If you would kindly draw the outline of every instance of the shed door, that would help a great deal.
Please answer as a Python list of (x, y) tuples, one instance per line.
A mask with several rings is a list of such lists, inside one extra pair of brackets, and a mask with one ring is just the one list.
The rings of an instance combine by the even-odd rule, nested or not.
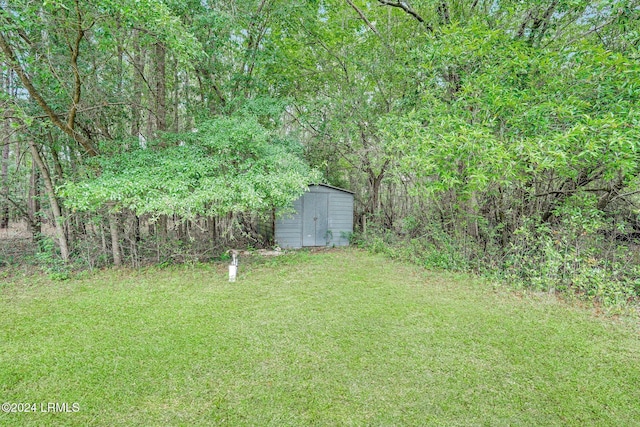
[(328, 194), (324, 193), (308, 193), (304, 195), (303, 204), (303, 213), (302, 217), (303, 223), (303, 237), (302, 246), (326, 246), (328, 227)]

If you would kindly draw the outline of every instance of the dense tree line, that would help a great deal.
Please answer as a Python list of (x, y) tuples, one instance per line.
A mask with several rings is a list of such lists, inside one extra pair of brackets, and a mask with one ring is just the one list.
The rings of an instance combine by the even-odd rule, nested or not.
[(601, 300), (622, 300), (640, 292), (630, 241), (639, 233), (638, 146), (640, 4), (634, 0), (315, 1), (59, 0), (40, 3), (20, 0), (0, 3), (3, 136), (0, 225), (6, 226), (9, 217), (26, 221), (38, 237), (42, 217), (55, 226), (57, 247), (63, 260), (136, 262), (152, 253), (159, 258), (187, 246), (209, 251), (212, 242), (241, 237), (252, 243), (252, 215), (266, 215), (299, 195), (307, 182), (321, 179), (356, 191), (358, 238), (362, 244), (443, 268), (475, 269), (540, 288), (570, 287)]

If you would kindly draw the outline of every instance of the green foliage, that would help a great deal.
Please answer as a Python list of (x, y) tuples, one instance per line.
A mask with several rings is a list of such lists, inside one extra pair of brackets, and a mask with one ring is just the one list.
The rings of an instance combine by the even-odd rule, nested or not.
[(39, 251), (33, 256), (39, 266), (43, 268), (47, 273), (50, 280), (59, 281), (69, 280), (70, 276), (69, 266), (64, 263), (60, 257), (55, 244), (52, 238), (42, 235), (38, 237)]
[(565, 220), (563, 227), (555, 230), (542, 226), (531, 228), (534, 222), (530, 222), (516, 231), (517, 240), (512, 243), (512, 247), (505, 259), (504, 275), (506, 279), (530, 288), (547, 291), (552, 290), (574, 293), (580, 297), (610, 307), (621, 307), (633, 302), (640, 296), (635, 287), (638, 273), (628, 265), (631, 252), (617, 247), (612, 254), (604, 258), (599, 252), (608, 247), (593, 227), (594, 222), (577, 217)]
[(589, 210), (584, 209), (584, 199), (573, 197), (574, 206), (564, 205), (561, 211), (562, 223), (554, 227), (540, 222), (539, 217), (522, 218), (522, 224), (514, 232), (505, 249), (495, 243), (496, 236), (485, 236), (488, 231), (483, 224), (479, 230), (486, 240), (473, 239), (462, 230), (454, 231), (444, 229), (440, 223), (433, 219), (425, 222), (409, 219), (405, 222), (402, 233), (371, 227), (366, 236), (361, 233), (354, 237), (354, 243), (374, 253), (381, 253), (393, 259), (406, 261), (435, 270), (473, 272), (503, 283), (514, 289), (525, 289), (548, 292), (557, 292), (569, 298), (578, 298), (614, 311), (634, 306), (640, 298), (639, 271), (636, 267), (635, 249), (619, 245), (617, 241), (608, 237), (605, 233), (612, 228), (603, 217), (602, 212), (593, 208)]
[[(640, 82), (638, 51), (640, 12), (634, 0), (486, 1), (475, 2), (420, 0), (394, 5), (360, 0), (289, 1), (97, 0), (92, 2), (15, 0), (0, 8), (0, 29), (33, 83), (63, 122), (74, 118), (77, 135), (89, 138), (103, 156), (87, 161), (74, 139), (42, 122), (41, 106), (26, 95), (17, 78), (1, 99), (9, 104), (14, 143), (24, 135), (36, 141), (69, 210), (81, 211), (179, 215), (181, 220), (249, 210), (262, 212), (296, 198), (308, 182), (320, 180), (300, 159), (317, 168), (327, 181), (356, 190), (356, 219), (365, 214), (375, 225), (399, 236), (381, 240), (403, 240), (423, 263), (439, 268), (481, 270), (513, 265), (528, 287), (550, 288), (551, 279), (529, 279), (539, 262), (558, 287), (569, 287), (573, 271), (568, 258), (584, 259), (588, 237), (611, 232), (610, 225), (622, 221), (630, 233), (638, 226), (637, 209)], [(8, 184), (14, 200), (24, 203), (29, 170), (22, 165), (19, 182)], [(80, 36), (76, 65), (72, 65), (74, 42)], [(20, 166), (20, 147), (9, 162)], [(560, 243), (549, 233), (564, 230)], [(599, 261), (607, 250), (591, 252)], [(171, 242), (165, 246), (185, 249)]]
[(115, 211), (127, 208), (139, 214), (177, 214), (184, 218), (192, 218), (196, 215), (222, 215), (232, 212), (254, 211), (265, 213), (271, 208), (285, 206), (302, 194), (308, 184), (317, 180), (318, 176), (304, 164), (298, 155), (300, 149), (295, 141), (280, 137), (264, 128), (256, 119), (250, 116), (222, 118), (202, 123), (194, 133), (173, 136), (178, 142), (174, 145), (149, 149), (139, 148), (129, 152), (94, 158), (88, 166), (96, 168), (92, 177), (65, 185), (59, 190), (69, 208), (81, 211), (96, 211), (106, 206)]
[[(96, 14), (116, 17), (120, 19), (120, 24), (130, 28), (144, 28), (151, 38), (161, 42), (168, 48), (175, 52), (183, 67), (189, 67), (196, 60), (203, 56), (203, 49), (193, 33), (181, 21), (173, 12), (164, 0), (101, 0), (95, 4)], [(107, 26), (101, 35), (100, 42), (108, 41), (112, 36), (114, 43), (118, 36), (116, 28)]]
[(574, 179), (583, 173), (597, 173), (606, 181), (622, 180), (628, 184), (638, 171), (638, 111), (634, 106), (640, 101), (640, 92), (636, 90), (640, 77), (640, 66), (619, 54), (614, 54), (596, 46), (583, 44), (567, 51), (535, 49), (501, 32), (477, 25), (462, 28), (453, 26), (424, 48), (425, 61), (421, 66), (426, 79), (431, 80), (431, 90), (422, 95), (426, 105), (397, 119), (385, 119), (382, 124), (388, 138), (396, 149), (404, 154), (401, 160), (402, 170), (417, 177), (426, 190), (438, 192), (453, 190), (463, 195), (476, 191), (486, 191), (493, 184), (507, 185), (528, 182), (553, 170), (554, 175)]

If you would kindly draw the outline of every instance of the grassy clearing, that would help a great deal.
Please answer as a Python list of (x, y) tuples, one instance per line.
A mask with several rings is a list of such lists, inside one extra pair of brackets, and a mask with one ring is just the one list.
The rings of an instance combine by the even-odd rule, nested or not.
[(637, 326), (592, 317), (589, 312), (544, 298), (496, 292), (465, 277), (428, 272), (353, 250), (310, 255), (305, 253), (241, 265), (242, 278), (235, 284), (226, 283), (226, 265), (205, 265), (135, 271), (109, 271), (65, 282), (14, 283), (0, 286), (0, 402), (54, 402), (79, 403), (80, 411), (73, 413), (0, 413), (0, 425), (125, 425), (129, 426), (176, 425), (461, 425), (612, 425), (640, 425), (640, 341)]

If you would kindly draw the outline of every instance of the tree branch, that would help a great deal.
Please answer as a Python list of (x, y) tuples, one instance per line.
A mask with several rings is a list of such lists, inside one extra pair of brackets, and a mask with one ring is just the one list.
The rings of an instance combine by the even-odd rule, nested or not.
[(535, 193), (534, 197), (542, 197), (550, 195), (569, 194), (571, 194), (582, 191), (589, 192), (606, 192), (610, 191), (610, 188), (597, 188), (593, 189), (577, 188), (578, 189), (564, 190), (555, 190), (544, 193), (536, 194)]
[(25, 208), (24, 208), (17, 202), (11, 198), (8, 194), (4, 194), (3, 192), (0, 192), (0, 196), (2, 197), (11, 204), (12, 204), (17, 211), (28, 221), (30, 226), (35, 229), (35, 223)]
[(64, 123), (58, 115), (48, 104), (36, 89), (17, 59), (15, 54), (8, 43), (3, 33), (0, 33), (0, 48), (5, 55), (9, 66), (14, 70), (31, 96), (44, 111), (47, 115), (53, 124), (81, 145), (90, 156), (94, 156), (98, 154), (96, 150), (92, 145), (90, 141), (85, 138), (66, 123)]
[(624, 198), (628, 196), (633, 195), (640, 193), (640, 190), (635, 190), (637, 191), (626, 192), (628, 193), (619, 194), (613, 197), (612, 197), (610, 201), (612, 201), (618, 198)]
[(537, 37), (539, 42), (542, 39), (548, 28), (549, 21), (559, 2), (559, 0), (554, 0), (545, 11), (541, 17), (536, 17), (532, 26), (528, 42), (532, 45)]
[(449, 25), (451, 23), (448, 5), (445, 1), (442, 1), (438, 7), (437, 8), (438, 13), (440, 16), (442, 20), (445, 25)]
[(419, 22), (425, 25), (425, 26), (429, 32), (433, 32), (433, 27), (429, 24), (425, 22), (424, 18), (421, 17), (407, 2), (398, 0), (399, 1), (381, 0), (377, 1), (382, 5), (399, 8), (414, 18)]
[(82, 28), (82, 18), (78, 1), (76, 0), (76, 9), (78, 22), (77, 23), (77, 34), (74, 43), (74, 45), (71, 49), (71, 62), (74, 78), (74, 89), (71, 108), (68, 117), (67, 126), (71, 129), (73, 129), (75, 125), (75, 119), (79, 102), (80, 102), (82, 84), (79, 72), (77, 59), (78, 60), (80, 44), (84, 36), (84, 31)]
[(622, 11), (615, 15), (610, 19), (606, 21), (600, 25), (596, 25), (587, 31), (573, 38), (566, 43), (565, 46), (570, 45), (579, 40), (586, 37), (591, 34), (595, 32), (596, 33), (605, 27), (615, 22), (622, 15)]
[(361, 18), (376, 36), (381, 40), (383, 44), (389, 51), (393, 52), (389, 45), (387, 43), (382, 37), (375, 27), (367, 18), (361, 10), (350, 0), (345, 0), (358, 14)]

